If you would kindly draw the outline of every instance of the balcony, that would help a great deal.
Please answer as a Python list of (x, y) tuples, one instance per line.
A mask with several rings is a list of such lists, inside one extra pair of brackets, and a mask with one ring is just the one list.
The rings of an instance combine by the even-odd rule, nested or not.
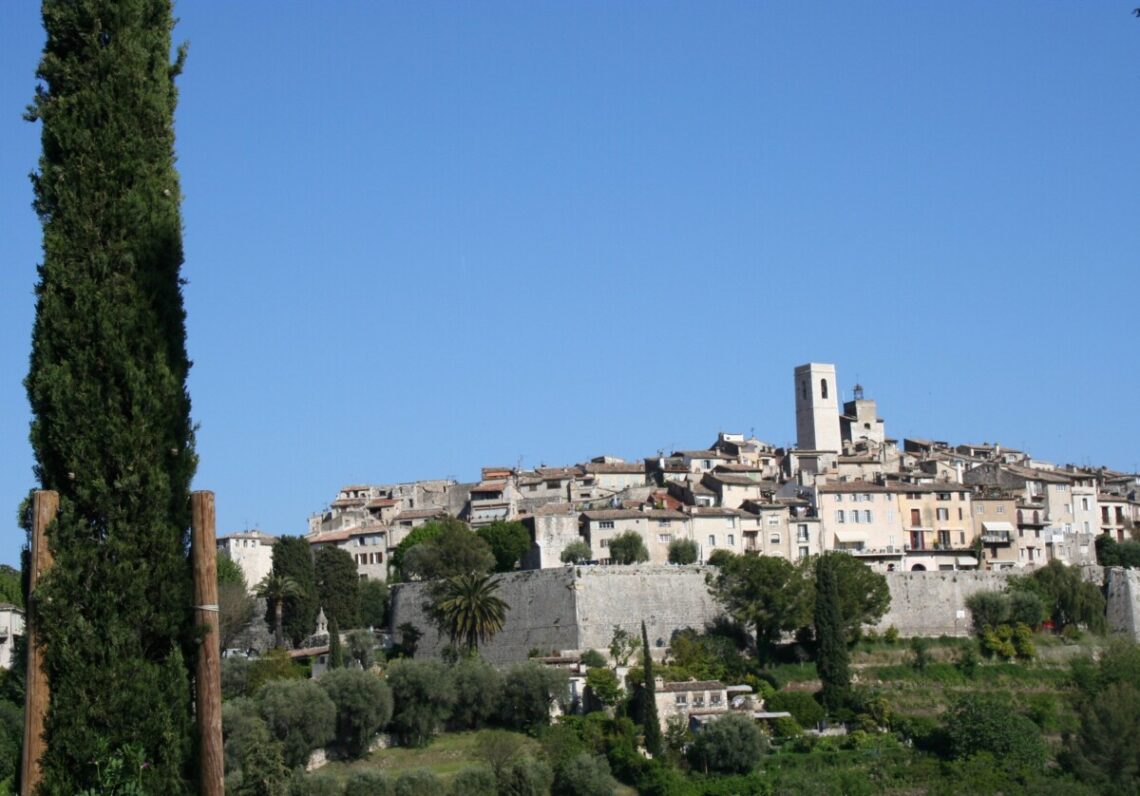
[(1006, 531), (988, 531), (981, 534), (982, 544), (1005, 545), (1011, 544), (1013, 540), (1011, 534)]

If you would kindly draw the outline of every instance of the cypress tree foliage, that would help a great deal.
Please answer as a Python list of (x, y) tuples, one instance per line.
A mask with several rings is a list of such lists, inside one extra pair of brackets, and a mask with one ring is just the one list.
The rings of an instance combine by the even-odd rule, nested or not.
[(642, 699), (642, 721), (646, 750), (656, 758), (662, 754), (662, 740), (659, 719), (656, 704), (655, 678), (645, 622), (641, 622), (642, 640), (643, 666), (645, 681)]
[(850, 685), (846, 640), (839, 600), (837, 556), (842, 554), (828, 553), (819, 558), (816, 565), (814, 624), (818, 648), (817, 665), (822, 686), (821, 697), (824, 707), (833, 714), (845, 704)]
[(359, 577), (356, 565), (350, 553), (343, 549), (332, 547), (321, 547), (315, 554), (314, 565), (318, 598), (330, 620), (335, 620), (340, 627), (349, 629), (359, 627)]
[[(272, 574), (292, 578), (299, 588), (299, 595), (287, 597), (284, 602), (283, 621), (284, 635), (294, 646), (313, 633), (319, 608), (314, 565), (309, 543), (300, 536), (281, 536), (273, 547), (273, 559)], [(275, 621), (274, 605), (266, 604), (266, 622), (273, 628)]]
[(175, 83), (185, 52), (170, 64), (172, 17), (170, 0), (43, 0), (46, 39), (35, 98), (26, 118), (42, 123), (42, 156), (33, 183), (36, 209), (43, 226), (43, 263), (39, 266), (32, 351), (26, 386), (34, 417), (30, 434), (40, 486), (60, 493), (60, 513), (48, 533), (55, 564), (35, 596), (35, 612), (46, 648), (45, 667), (51, 689), (42, 793), (75, 793), (96, 784), (96, 764), (141, 750), (148, 765), (142, 774), (147, 793), (185, 793), (191, 759), (190, 668), (182, 650), (192, 650), (191, 573), (187, 550), (190, 515), (189, 488), (197, 464), (186, 379), (190, 365), (185, 348), (185, 317), (179, 272), (182, 262), (179, 179), (174, 167)]

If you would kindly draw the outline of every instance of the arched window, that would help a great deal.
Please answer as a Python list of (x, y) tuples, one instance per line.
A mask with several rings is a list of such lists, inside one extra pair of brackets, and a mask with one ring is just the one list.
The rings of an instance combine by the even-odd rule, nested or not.
[(826, 379), (821, 379), (821, 395), (822, 399), (828, 399), (828, 385)]
[(808, 386), (807, 381), (801, 381), (801, 391), (802, 399), (806, 401), (808, 398)]

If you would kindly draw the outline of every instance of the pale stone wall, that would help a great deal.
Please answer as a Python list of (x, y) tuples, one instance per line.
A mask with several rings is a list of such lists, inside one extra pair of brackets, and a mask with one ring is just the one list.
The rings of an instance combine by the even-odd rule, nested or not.
[(967, 598), (980, 591), (1004, 591), (1011, 573), (998, 571), (985, 572), (971, 571), (929, 571), (925, 572), (885, 572), (891, 596), (891, 607), (875, 629), (880, 633), (893, 625), (903, 637), (948, 635), (953, 636), (968, 636), (971, 631), (971, 615), (965, 604)]
[(1112, 567), (1105, 570), (1107, 609), (1107, 624), (1111, 632), (1129, 634), (1135, 641), (1140, 641), (1140, 572), (1134, 569), (1128, 570), (1118, 567)]

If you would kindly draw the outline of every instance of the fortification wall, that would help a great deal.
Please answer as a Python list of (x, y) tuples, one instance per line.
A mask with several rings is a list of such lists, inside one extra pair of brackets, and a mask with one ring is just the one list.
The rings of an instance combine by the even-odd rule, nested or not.
[(972, 617), (965, 603), (967, 598), (978, 592), (1003, 590), (1011, 574), (1003, 572), (948, 571), (929, 571), (925, 572), (885, 572), (891, 596), (890, 608), (875, 630), (881, 632), (893, 625), (902, 636), (966, 636), (970, 634)]
[(1107, 612), (1107, 623), (1110, 631), (1116, 633), (1125, 633), (1140, 642), (1140, 571), (1134, 569), (1128, 570), (1118, 567), (1113, 567), (1105, 569)]
[(651, 647), (663, 650), (676, 630), (688, 627), (700, 630), (724, 612), (710, 595), (705, 580), (706, 568), (697, 566), (668, 566), (637, 565), (633, 566), (609, 566), (575, 567), (580, 650), (593, 649), (604, 651), (609, 647), (615, 625), (640, 636), (641, 621), (645, 621)]
[[(489, 642), (480, 646), (480, 654), (491, 663), (505, 663), (527, 660), (529, 650), (537, 648), (545, 655), (562, 650), (578, 649), (579, 630), (576, 622), (574, 570), (568, 568), (513, 572), (500, 576), (500, 586), (497, 593), (510, 607), (502, 630)], [(408, 621), (424, 633), (418, 645), (416, 657), (438, 657), (451, 640), (445, 635), (440, 635), (424, 610), (428, 583), (409, 583), (394, 586), (392, 601), (392, 629), (398, 642), (398, 626)]]

